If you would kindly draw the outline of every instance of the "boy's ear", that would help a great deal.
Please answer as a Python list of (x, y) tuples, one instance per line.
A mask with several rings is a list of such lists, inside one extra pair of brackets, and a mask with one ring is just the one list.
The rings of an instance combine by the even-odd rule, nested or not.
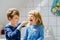
[(8, 20), (10, 21), (11, 19), (9, 16)]

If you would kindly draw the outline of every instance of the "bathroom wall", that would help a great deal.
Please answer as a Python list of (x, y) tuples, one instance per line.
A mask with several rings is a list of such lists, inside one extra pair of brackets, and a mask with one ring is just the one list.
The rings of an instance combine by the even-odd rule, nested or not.
[[(0, 26), (1, 24), (0, 29), (2, 29), (8, 22), (8, 21), (6, 17), (6, 11), (10, 8), (16, 8), (20, 11), (21, 17), (20, 15), (21, 20), (20, 18), (21, 22), (25, 20), (27, 20), (27, 16), (29, 11), (33, 9), (35, 9), (39, 10), (42, 16), (43, 22), (44, 22), (44, 26), (50, 27), (51, 28), (56, 39), (57, 40), (59, 40), (60, 38), (60, 30), (59, 32), (60, 28), (60, 17), (58, 16), (53, 15), (51, 12), (51, 7), (53, 0), (0, 0)], [(20, 31), (22, 31), (22, 38), (25, 32), (25, 29), (24, 28)]]

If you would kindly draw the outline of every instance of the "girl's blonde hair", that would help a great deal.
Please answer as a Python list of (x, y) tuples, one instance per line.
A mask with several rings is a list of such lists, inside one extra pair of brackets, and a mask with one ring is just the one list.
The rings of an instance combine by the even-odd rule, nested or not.
[(31, 10), (29, 13), (29, 14), (34, 16), (37, 21), (36, 24), (40, 25), (44, 25), (43, 24), (42, 18), (39, 11), (35, 10)]

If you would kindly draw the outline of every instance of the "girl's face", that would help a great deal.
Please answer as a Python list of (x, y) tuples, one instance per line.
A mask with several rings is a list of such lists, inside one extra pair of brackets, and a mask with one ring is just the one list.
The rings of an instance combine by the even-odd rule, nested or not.
[(28, 22), (29, 20), (30, 24), (35, 25), (36, 24), (36, 20), (34, 16), (31, 14), (28, 15)]
[(19, 20), (19, 16), (15, 15), (14, 16), (10, 21), (12, 25), (16, 26)]

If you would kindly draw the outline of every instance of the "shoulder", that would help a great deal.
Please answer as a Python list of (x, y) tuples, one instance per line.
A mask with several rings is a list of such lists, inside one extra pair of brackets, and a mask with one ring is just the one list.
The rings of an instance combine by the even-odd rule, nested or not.
[(11, 28), (9, 22), (7, 25), (6, 23), (4, 30), (5, 32), (10, 31), (11, 31)]
[(10, 27), (10, 23), (9, 23), (5, 25), (5, 29), (6, 28)]
[(43, 29), (43, 25), (39, 25), (38, 27), (40, 29), (38, 30)]

